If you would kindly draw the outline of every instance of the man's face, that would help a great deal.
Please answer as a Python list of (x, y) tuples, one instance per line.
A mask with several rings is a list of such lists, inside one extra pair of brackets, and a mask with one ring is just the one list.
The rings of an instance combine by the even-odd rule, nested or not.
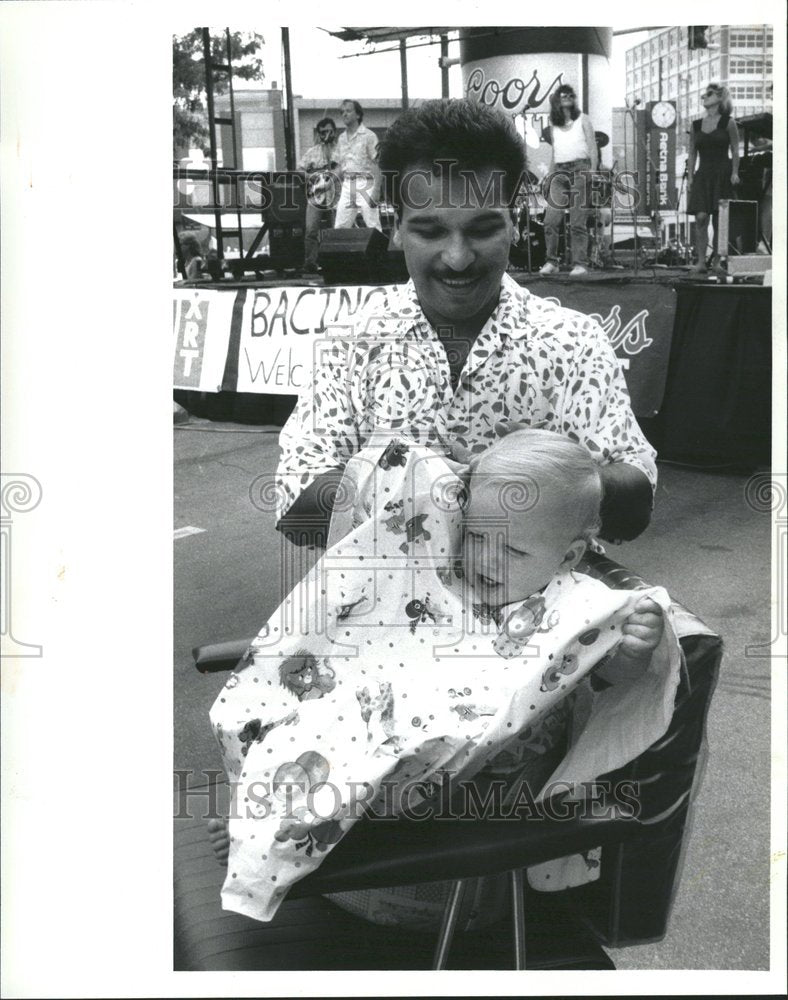
[(482, 325), (498, 301), (501, 279), (508, 263), (513, 227), (511, 212), (506, 206), (500, 172), (486, 167), (473, 172), (474, 183), (470, 182), (470, 171), (454, 170), (450, 179), (447, 170), (437, 176), (425, 167), (412, 166), (406, 169), (401, 190), (403, 204), (400, 223), (400, 237), (408, 269), (425, 315), (434, 326), (469, 322), (478, 316)]
[(329, 125), (324, 125), (318, 128), (318, 135), (320, 142), (327, 144), (331, 143), (335, 136), (335, 131), (333, 126)]
[(504, 476), (489, 476), (479, 470), (472, 475), (469, 490), (470, 497), (464, 519), (463, 564), (465, 578), (476, 600), (492, 606), (498, 606), (524, 600), (545, 586), (561, 567), (571, 568), (585, 549), (584, 543), (574, 538), (567, 528), (568, 522), (561, 497), (540, 494), (535, 503), (527, 510), (513, 510), (511, 489), (514, 484)]
[(354, 124), (358, 122), (358, 116), (352, 103), (344, 103), (341, 107), (341, 116), (346, 127)]

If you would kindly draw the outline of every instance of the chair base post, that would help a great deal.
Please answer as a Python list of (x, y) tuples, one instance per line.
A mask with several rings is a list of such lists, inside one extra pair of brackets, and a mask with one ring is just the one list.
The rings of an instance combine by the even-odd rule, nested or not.
[(513, 919), (514, 945), (515, 970), (524, 970), (526, 966), (525, 915), (523, 875), (523, 869), (515, 869), (510, 872), (512, 891)]
[(445, 908), (441, 927), (433, 961), (433, 970), (440, 970), (445, 969), (459, 916), (460, 909), (467, 885), (468, 880), (459, 879), (452, 884), (450, 895)]

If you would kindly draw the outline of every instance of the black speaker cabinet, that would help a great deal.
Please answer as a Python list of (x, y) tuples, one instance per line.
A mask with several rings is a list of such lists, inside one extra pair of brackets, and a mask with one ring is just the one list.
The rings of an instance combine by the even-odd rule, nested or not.
[(300, 172), (283, 171), (271, 173), (270, 178), (266, 183), (268, 207), (266, 213), (270, 223), (274, 223), (303, 228), (305, 224), (306, 208), (306, 179), (304, 174)]
[(277, 269), (293, 269), (303, 266), (305, 251), (306, 188), (304, 174), (297, 172), (274, 172), (267, 184), (270, 199), (270, 203), (264, 214), (269, 226), (269, 241), (271, 266)]
[(720, 257), (727, 257), (755, 253), (758, 243), (758, 203), (754, 201), (720, 200), (719, 205), (718, 234), (718, 248)]
[(373, 283), (384, 283), (387, 279), (387, 266), (388, 240), (379, 230), (366, 228), (328, 229), (322, 233), (318, 253), (318, 263), (322, 270), (325, 281), (334, 284)]

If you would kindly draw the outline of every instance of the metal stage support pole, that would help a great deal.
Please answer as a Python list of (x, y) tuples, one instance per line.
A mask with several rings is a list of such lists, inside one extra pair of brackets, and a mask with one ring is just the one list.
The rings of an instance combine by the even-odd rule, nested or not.
[(407, 65), (407, 50), (406, 39), (402, 38), (399, 43), (400, 59), (401, 82), (402, 102), (403, 110), (407, 110), (409, 106)]
[(291, 65), (289, 37), (289, 27), (281, 27), (281, 38), (284, 64), (285, 92), (287, 105), (286, 110), (286, 170), (295, 170), (295, 147), (293, 101)]
[[(210, 28), (202, 27), (202, 34), (204, 55), (206, 86), (206, 95), (209, 131), (209, 144), (211, 159), (211, 191), (213, 200), (217, 250), (217, 256), (220, 262), (224, 257), (224, 234), (236, 233), (239, 245), (239, 254), (243, 257), (243, 230), (240, 210), (237, 214), (237, 227), (224, 227), (222, 219), (222, 205), (225, 201), (220, 195), (221, 187), (218, 170), (218, 146), (216, 136), (216, 126), (223, 126), (230, 129), (230, 134), (233, 162), (231, 169), (237, 171), (240, 166), (240, 155), (237, 132), (232, 77), (232, 58), (231, 35), (229, 28), (225, 29), (226, 50), (225, 63), (214, 63), (212, 55), (212, 42)], [(217, 116), (215, 112), (215, 72), (226, 73), (230, 107), (229, 117)], [(233, 197), (236, 207), (241, 207), (237, 181), (233, 181)], [(223, 167), (229, 166), (223, 163)]]

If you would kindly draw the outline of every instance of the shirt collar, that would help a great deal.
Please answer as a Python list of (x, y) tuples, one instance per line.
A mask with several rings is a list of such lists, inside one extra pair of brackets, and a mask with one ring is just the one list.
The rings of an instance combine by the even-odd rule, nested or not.
[[(528, 290), (518, 285), (507, 273), (502, 276), (500, 296), (498, 304), (480, 332), (479, 336), (494, 332), (505, 337), (517, 340), (525, 338), (532, 329), (531, 313), (533, 296)], [(436, 338), (436, 333), (424, 314), (416, 292), (414, 283), (411, 278), (404, 286), (400, 286), (397, 301), (396, 315), (401, 319), (406, 332), (415, 332), (432, 338)]]
[(340, 134), (345, 137), (346, 141), (350, 142), (358, 135), (364, 134), (369, 131), (366, 126), (364, 126), (362, 121), (352, 136), (348, 133), (346, 129)]

